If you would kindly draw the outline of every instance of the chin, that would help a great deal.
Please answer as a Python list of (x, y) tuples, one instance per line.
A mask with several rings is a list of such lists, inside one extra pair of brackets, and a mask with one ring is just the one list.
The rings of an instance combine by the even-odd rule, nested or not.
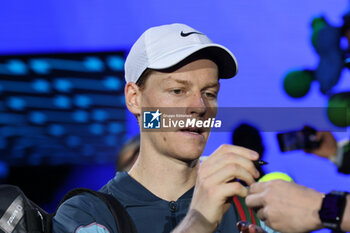
[(197, 136), (199, 135), (193, 135), (189, 133), (177, 132), (173, 132), (166, 135), (168, 143), (162, 145), (163, 149), (168, 152), (165, 153), (173, 156), (170, 156), (183, 161), (192, 161), (198, 159), (202, 154), (204, 150), (207, 140), (207, 136), (204, 132), (203, 135)]
[(192, 161), (198, 159), (202, 154), (205, 148), (197, 145), (195, 147), (194, 145), (190, 146), (186, 145), (181, 145), (176, 152), (177, 156), (180, 160), (187, 161)]

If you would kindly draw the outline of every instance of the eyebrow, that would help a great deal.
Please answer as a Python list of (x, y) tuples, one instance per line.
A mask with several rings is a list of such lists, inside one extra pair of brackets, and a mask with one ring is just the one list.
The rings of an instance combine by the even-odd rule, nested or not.
[[(181, 84), (188, 86), (192, 86), (193, 84), (193, 83), (187, 80), (174, 79), (170, 77), (172, 76), (168, 76), (167, 78), (162, 81), (167, 82), (169, 82), (174, 81)], [(212, 88), (216, 88), (220, 89), (220, 83), (218, 82), (212, 82), (208, 84), (203, 88), (202, 89)]]
[(183, 80), (171, 78), (171, 76), (168, 76), (167, 78), (162, 81), (165, 82), (171, 82), (175, 81), (176, 82), (187, 86), (191, 86), (193, 85), (190, 81), (186, 80)]
[(220, 83), (218, 82), (212, 82), (214, 83), (210, 83), (206, 85), (203, 89), (210, 88), (215, 88), (220, 89)]

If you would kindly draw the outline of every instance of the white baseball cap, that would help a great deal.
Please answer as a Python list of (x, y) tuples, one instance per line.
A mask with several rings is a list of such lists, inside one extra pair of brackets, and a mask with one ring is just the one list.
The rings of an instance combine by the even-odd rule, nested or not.
[(170, 68), (196, 52), (203, 51), (218, 65), (219, 71), (219, 78), (226, 79), (234, 77), (238, 70), (237, 62), (235, 57), (228, 49), (221, 45), (213, 43), (206, 35), (186, 25), (175, 23), (177, 24), (164, 25), (156, 27), (153, 27), (145, 31), (135, 43), (131, 49), (125, 63), (125, 78), (126, 82), (136, 82), (147, 68), (158, 70)]

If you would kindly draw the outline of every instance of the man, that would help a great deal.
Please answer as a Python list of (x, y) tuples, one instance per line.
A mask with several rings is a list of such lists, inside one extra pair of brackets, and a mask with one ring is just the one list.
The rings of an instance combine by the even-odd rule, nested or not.
[[(332, 192), (326, 195), (309, 188), (297, 184), (279, 180), (252, 184), (249, 190), (249, 194), (246, 198), (246, 202), (249, 207), (258, 209), (258, 217), (264, 221), (270, 227), (281, 232), (307, 232), (316, 230), (327, 227), (338, 232), (342, 231), (346, 232), (350, 232), (350, 195), (343, 192)], [(252, 233), (255, 231), (246, 231)]]
[(328, 131), (317, 131), (316, 136), (316, 140), (320, 142), (320, 147), (316, 149), (310, 150), (305, 150), (305, 152), (312, 153), (320, 157), (326, 158), (333, 162), (337, 166), (339, 173), (350, 174), (350, 144), (349, 140), (344, 140), (337, 143), (332, 133)]
[[(273, 181), (269, 182), (258, 183), (251, 185), (246, 201), (247, 205), (252, 208), (258, 208), (257, 214), (267, 225), (276, 230), (283, 232), (306, 232), (316, 230), (327, 227), (338, 232), (342, 231), (346, 232), (350, 231), (350, 196), (345, 192), (332, 192), (326, 195), (315, 190), (293, 183), (282, 181)], [(305, 151), (332, 160), (338, 167), (340, 172), (349, 174), (350, 161), (349, 144), (348, 140), (337, 143), (331, 132), (325, 131), (318, 131), (315, 139), (321, 142), (319, 148)]]
[[(129, 172), (119, 173), (100, 190), (114, 196), (122, 203), (135, 223), (138, 232), (202, 232), (221, 232), (226, 233), (238, 232), (236, 225), (238, 218), (232, 203), (232, 196), (237, 195), (245, 197), (249, 190), (236, 180), (241, 179), (250, 186), (259, 175), (252, 161), (259, 157), (256, 152), (238, 146), (222, 145), (205, 161), (200, 165), (199, 160), (209, 136), (209, 131), (198, 128), (176, 128), (171, 132), (154, 131), (148, 132), (142, 130), (143, 107), (163, 107), (184, 109), (184, 113), (198, 119), (207, 119), (213, 113), (208, 110), (217, 108), (217, 97), (220, 85), (219, 80), (233, 77), (237, 72), (237, 64), (234, 55), (225, 47), (213, 43), (203, 34), (183, 24), (173, 24), (151, 28), (141, 35), (130, 51), (125, 64), (125, 98), (127, 107), (137, 118), (141, 129), (140, 134), (141, 141), (138, 159)], [(70, 232), (83, 233), (95, 233), (117, 232), (111, 215), (106, 206), (96, 198), (87, 193), (70, 199), (60, 207), (53, 221), (54, 233)]]

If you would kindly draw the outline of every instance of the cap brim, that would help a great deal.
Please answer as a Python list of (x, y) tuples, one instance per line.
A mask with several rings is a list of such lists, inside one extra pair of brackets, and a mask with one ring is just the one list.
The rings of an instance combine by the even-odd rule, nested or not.
[(159, 57), (158, 59), (148, 66), (148, 68), (161, 70), (162, 69), (166, 69), (170, 68), (174, 66), (188, 57), (197, 52), (205, 50), (205, 51), (214, 62), (218, 65), (219, 73), (219, 79), (228, 79), (233, 77), (237, 74), (238, 70), (238, 65), (235, 56), (225, 47), (218, 44), (206, 44), (204, 45), (198, 45), (189, 47), (181, 48), (177, 50)]

